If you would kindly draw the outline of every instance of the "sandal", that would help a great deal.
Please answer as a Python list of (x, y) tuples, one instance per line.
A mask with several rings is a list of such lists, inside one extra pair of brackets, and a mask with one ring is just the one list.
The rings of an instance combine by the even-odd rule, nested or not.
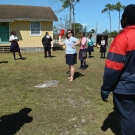
[(73, 79), (70, 78), (69, 82), (73, 82)]

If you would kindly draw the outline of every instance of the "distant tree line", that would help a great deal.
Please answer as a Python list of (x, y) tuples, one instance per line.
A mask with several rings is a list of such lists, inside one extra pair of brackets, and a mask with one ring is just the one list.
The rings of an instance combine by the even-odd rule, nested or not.
[[(110, 25), (110, 29), (108, 32), (108, 29), (104, 29), (106, 30), (102, 32), (104, 33), (106, 33), (110, 36), (109, 37), (113, 38), (117, 35), (120, 30), (120, 19), (121, 13), (124, 9), (126, 7), (119, 2), (115, 3), (117, 4), (109, 4), (111, 3), (106, 4), (104, 8), (101, 12), (102, 13), (107, 13), (109, 18)], [(58, 34), (61, 28), (65, 28), (65, 30), (67, 30), (69, 25), (69, 21), (66, 15), (65, 17), (61, 18), (58, 19), (60, 20), (56, 23), (55, 24), (53, 29), (54, 33), (53, 36), (54, 34), (54, 38), (58, 38)], [(85, 32), (86, 34), (86, 36), (91, 35), (91, 34), (96, 32), (96, 30), (94, 29), (89, 30), (88, 31), (87, 26), (83, 26), (82, 24), (78, 23), (72, 23), (72, 28), (74, 28), (76, 38), (77, 36), (78, 38), (81, 32)], [(112, 27), (111, 24), (112, 23), (111, 20), (111, 12), (113, 11), (117, 11), (118, 13), (119, 22), (118, 23), (118, 30), (113, 30), (112, 32), (111, 27)], [(69, 8), (69, 7), (71, 3), (70, 3), (71, 1), (76, 3), (81, 1), (79, 0), (59, 0), (63, 3), (62, 6), (65, 10), (65, 8)]]
[(111, 32), (112, 34), (111, 29), (111, 12), (113, 11), (117, 11), (118, 13), (119, 22), (118, 23), (118, 33), (120, 30), (120, 16), (122, 11), (124, 10), (125, 6), (126, 5), (123, 5), (119, 2), (115, 3), (117, 4), (109, 4), (109, 3), (105, 5), (105, 7), (102, 11), (101, 13), (107, 13), (109, 17), (110, 25), (110, 37), (112, 37)]

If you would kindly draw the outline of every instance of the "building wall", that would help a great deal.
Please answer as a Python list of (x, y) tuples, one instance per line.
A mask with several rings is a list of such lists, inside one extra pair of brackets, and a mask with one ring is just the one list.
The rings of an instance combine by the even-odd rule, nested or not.
[(45, 32), (49, 32), (49, 34), (52, 38), (53, 36), (53, 22), (41, 22), (41, 35), (39, 36), (31, 36), (30, 31), (30, 26), (31, 22), (27, 21), (13, 21), (15, 22), (10, 22), (10, 32), (12, 31), (16, 31), (17, 34), (19, 39), (19, 46), (22, 47), (43, 47), (41, 40), (42, 42), (42, 38), (45, 34)]

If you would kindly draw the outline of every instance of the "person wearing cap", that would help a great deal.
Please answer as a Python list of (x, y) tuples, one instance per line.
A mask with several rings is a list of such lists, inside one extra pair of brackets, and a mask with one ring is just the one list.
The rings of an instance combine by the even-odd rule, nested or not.
[(48, 32), (46, 32), (44, 37), (42, 39), (42, 43), (44, 47), (44, 58), (47, 58), (47, 51), (48, 53), (49, 58), (53, 57), (51, 55), (51, 43), (52, 39), (51, 36), (50, 37)]
[(121, 135), (135, 135), (135, 4), (131, 4), (131, 5), (126, 6), (122, 15), (121, 21), (121, 25), (123, 29), (115, 38), (112, 43), (109, 50), (106, 61), (105, 66), (103, 81), (103, 84), (101, 88), (101, 94), (102, 100), (105, 102), (109, 102), (108, 97), (111, 91), (113, 92), (113, 99), (114, 105), (118, 115)]

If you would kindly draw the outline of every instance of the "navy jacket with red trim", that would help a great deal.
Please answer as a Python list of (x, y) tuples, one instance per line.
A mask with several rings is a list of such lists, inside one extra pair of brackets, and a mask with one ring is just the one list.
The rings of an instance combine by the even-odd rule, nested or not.
[(102, 99), (104, 99), (108, 98), (109, 93), (112, 91), (115, 93), (122, 94), (135, 94), (135, 25), (131, 25), (133, 26), (128, 26), (121, 31), (116, 37), (113, 41), (110, 47), (107, 57), (105, 65), (104, 75), (103, 80), (103, 84), (101, 88), (101, 93)]

